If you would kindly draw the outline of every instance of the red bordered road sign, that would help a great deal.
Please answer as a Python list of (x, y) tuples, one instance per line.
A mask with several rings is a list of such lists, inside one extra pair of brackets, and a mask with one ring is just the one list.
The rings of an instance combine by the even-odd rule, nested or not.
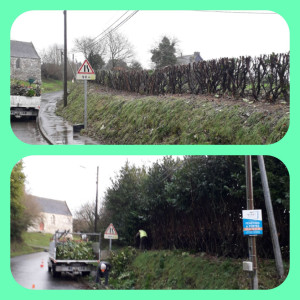
[(77, 72), (76, 79), (83, 80), (95, 80), (96, 76), (95, 77), (95, 73), (93, 69), (88, 61), (89, 60), (85, 60), (84, 62), (78, 70)]
[(118, 236), (117, 232), (112, 223), (111, 223), (106, 230), (104, 234), (104, 238), (107, 239), (118, 239)]

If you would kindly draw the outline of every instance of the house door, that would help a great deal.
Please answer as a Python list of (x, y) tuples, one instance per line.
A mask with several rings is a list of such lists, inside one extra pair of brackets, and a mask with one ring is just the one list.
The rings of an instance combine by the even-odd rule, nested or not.
[(39, 227), (41, 228), (38, 230), (43, 231), (44, 231), (44, 224), (45, 223), (41, 222)]

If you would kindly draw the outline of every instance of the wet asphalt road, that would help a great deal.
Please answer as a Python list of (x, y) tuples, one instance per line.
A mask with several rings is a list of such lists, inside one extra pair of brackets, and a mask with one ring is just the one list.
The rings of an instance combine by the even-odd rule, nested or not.
[(11, 121), (11, 127), (13, 131), (13, 132), (18, 139), (25, 143), (35, 145), (46, 145), (48, 144), (46, 140), (44, 139), (39, 130), (37, 125), (36, 120), (30, 119), (24, 119), (20, 118), (22, 119), (15, 119)]
[[(57, 91), (59, 92), (46, 93), (42, 95), (39, 117), (40, 128), (47, 137), (53, 144), (57, 145), (61, 144), (66, 145), (95, 145), (100, 143), (86, 136), (81, 136), (77, 133), (73, 133), (73, 126), (65, 120), (55, 114), (56, 106), (57, 102), (63, 98), (63, 91)], [(42, 136), (34, 120), (22, 119), (18, 120), (12, 120), (11, 124), (13, 132), (22, 141), (29, 144), (47, 144), (46, 140)]]
[(48, 264), (47, 266), (48, 253), (44, 252), (40, 252), (31, 254), (19, 256), (11, 258), (11, 271), (13, 276), (17, 283), (24, 287), (28, 289), (45, 290), (82, 290), (88, 288), (80, 281), (80, 277), (73, 276), (66, 274), (61, 276), (57, 278), (53, 278), (50, 272), (48, 272)]

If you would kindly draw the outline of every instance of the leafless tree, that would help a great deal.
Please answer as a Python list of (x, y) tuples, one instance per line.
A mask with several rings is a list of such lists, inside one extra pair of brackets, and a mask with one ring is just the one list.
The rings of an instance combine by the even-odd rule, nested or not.
[(62, 45), (54, 44), (45, 49), (44, 48), (40, 54), (42, 63), (44, 64), (48, 64), (61, 65), (63, 58), (63, 47)]
[(126, 62), (131, 58), (133, 57), (133, 47), (125, 36), (117, 32), (110, 32), (107, 36), (106, 41), (107, 43), (109, 60), (110, 60), (112, 64), (112, 68), (116, 67), (116, 65), (118, 61), (122, 61)]
[(90, 54), (91, 53), (100, 55), (102, 58), (106, 53), (106, 45), (104, 40), (99, 42), (100, 41), (95, 40), (95, 41), (90, 37), (83, 37), (79, 38), (76, 38), (74, 41), (75, 47), (74, 45), (73, 51), (76, 52), (82, 53), (84, 56), (86, 60)]
[(34, 200), (33, 196), (29, 194), (25, 193), (24, 194), (23, 202), (25, 207), (25, 208), (23, 216), (23, 221), (27, 228), (36, 224), (38, 224), (41, 222), (43, 222), (43, 218), (41, 215), (41, 210), (40, 208)]
[[(78, 227), (77, 230), (82, 231), (87, 231), (85, 232), (93, 231), (94, 229), (95, 215), (95, 205), (92, 203), (89, 202), (82, 204), (80, 208), (75, 212), (75, 217), (76, 221), (75, 224), (77, 224), (79, 228)], [(73, 229), (76, 230), (76, 229), (76, 228)]]
[(44, 48), (40, 54), (42, 65), (41, 67), (42, 71), (42, 77), (43, 79), (47, 79), (52, 78), (52, 79), (61, 80), (62, 78), (62, 74), (63, 68), (62, 70), (63, 56), (63, 46), (56, 44), (54, 44), (45, 49)]
[[(54, 44), (45, 49), (43, 49), (39, 54), (41, 58), (42, 66), (41, 64), (42, 78), (45, 79), (49, 79), (62, 80), (63, 76), (63, 62), (64, 60), (63, 45)], [(68, 76), (68, 80), (69, 80), (73, 77), (74, 73), (77, 68), (76, 62), (73, 62), (68, 59), (68, 64), (67, 66), (68, 70), (67, 72)]]

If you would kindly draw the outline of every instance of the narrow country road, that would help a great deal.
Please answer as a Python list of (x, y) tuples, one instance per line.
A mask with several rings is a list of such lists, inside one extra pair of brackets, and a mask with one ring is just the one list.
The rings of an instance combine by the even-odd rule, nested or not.
[(48, 264), (47, 266), (48, 253), (44, 252), (40, 252), (31, 254), (19, 256), (11, 258), (11, 271), (13, 276), (17, 283), (24, 287), (28, 289), (47, 290), (80, 290), (87, 289), (87, 286), (82, 283), (79, 277), (72, 276), (67, 274), (57, 278), (53, 278), (50, 272), (48, 272)]

